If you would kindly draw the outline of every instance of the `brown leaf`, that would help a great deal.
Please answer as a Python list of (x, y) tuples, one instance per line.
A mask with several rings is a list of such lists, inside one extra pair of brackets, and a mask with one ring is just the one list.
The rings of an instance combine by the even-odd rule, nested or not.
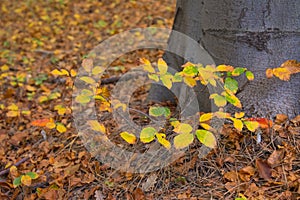
[(143, 192), (141, 188), (138, 188), (134, 190), (133, 195), (134, 200), (144, 200), (145, 198), (144, 192)]
[(260, 177), (266, 180), (269, 180), (271, 177), (271, 168), (266, 161), (261, 159), (257, 159), (256, 162), (256, 164), (259, 174)]
[(275, 123), (277, 124), (281, 124), (285, 122), (288, 118), (288, 116), (284, 114), (277, 114), (276, 117)]
[(229, 172), (228, 172), (224, 174), (224, 178), (230, 181), (234, 182), (238, 181), (238, 173), (235, 171), (231, 171)]
[(281, 67), (286, 68), (290, 73), (291, 74), (295, 74), (300, 72), (300, 63), (295, 60), (288, 60), (282, 64)]
[(284, 152), (281, 148), (280, 150), (277, 150), (273, 151), (273, 152), (269, 157), (267, 160), (267, 163), (272, 167), (276, 166), (276, 165), (280, 164), (280, 163), (282, 160), (284, 156)]
[(241, 180), (247, 182), (245, 181), (250, 181), (251, 176), (253, 176), (255, 172), (255, 168), (254, 168), (251, 166), (247, 166), (243, 168), (239, 171), (239, 176)]
[(299, 123), (300, 121), (300, 115), (297, 116), (291, 120), (293, 123)]

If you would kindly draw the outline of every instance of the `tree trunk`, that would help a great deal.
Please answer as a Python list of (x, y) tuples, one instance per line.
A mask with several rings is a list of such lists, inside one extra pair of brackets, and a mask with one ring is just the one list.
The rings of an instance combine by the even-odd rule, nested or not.
[[(250, 116), (269, 117), (273, 117), (279, 113), (284, 113), (291, 117), (300, 114), (300, 74), (294, 75), (288, 83), (275, 78), (267, 79), (265, 75), (265, 69), (280, 66), (284, 61), (292, 59), (300, 60), (300, 0), (294, 0), (285, 1), (281, 0), (246, 0), (242, 1), (230, 0), (177, 0), (177, 6), (173, 29), (187, 35), (201, 44), (212, 57), (216, 64), (227, 64), (237, 67), (246, 67), (254, 73), (255, 77), (255, 81), (247, 82), (245, 78), (239, 78), (239, 84), (242, 88), (238, 95), (242, 102), (244, 111)], [(201, 56), (196, 55), (193, 51), (189, 51), (189, 47), (184, 43), (180, 43), (172, 38), (172, 33), (169, 40), (169, 48), (180, 48), (180, 51), (184, 51), (184, 59), (171, 53), (165, 53), (165, 58), (170, 65), (178, 70), (181, 65), (187, 60), (192, 62), (208, 64)], [(197, 91), (200, 110), (207, 111), (211, 109), (211, 105), (208, 99), (208, 90), (204, 91), (201, 89)], [(233, 111), (232, 106), (227, 109)]]

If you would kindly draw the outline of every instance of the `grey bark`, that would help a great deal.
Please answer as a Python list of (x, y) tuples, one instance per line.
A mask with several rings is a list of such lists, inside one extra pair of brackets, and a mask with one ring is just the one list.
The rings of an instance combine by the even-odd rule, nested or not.
[[(269, 80), (265, 76), (265, 69), (272, 68), (280, 66), (284, 61), (292, 59), (300, 60), (300, 0), (246, 0), (242, 1), (230, 0), (177, 0), (176, 15), (174, 21), (173, 29), (187, 35), (195, 40), (204, 47), (212, 57), (216, 64), (228, 64), (237, 67), (246, 67), (255, 73), (255, 80), (247, 83), (246, 78), (239, 78), (239, 83), (242, 88), (238, 95), (242, 102), (244, 111), (250, 116), (265, 117), (273, 117), (277, 114), (284, 113), (291, 117), (300, 114), (300, 74), (293, 75), (292, 79), (288, 83), (275, 78)], [(169, 41), (169, 48), (178, 48), (182, 51), (185, 51), (184, 56), (186, 60), (170, 53), (165, 53), (165, 58), (170, 65), (180, 71), (180, 66), (186, 61), (205, 63), (206, 61), (193, 52), (189, 51), (188, 45), (182, 43), (178, 43), (171, 35)], [(211, 104), (207, 97), (209, 92), (202, 88), (197, 91), (200, 110), (207, 111), (211, 109)], [(235, 110), (231, 107), (227, 108), (231, 111)]]

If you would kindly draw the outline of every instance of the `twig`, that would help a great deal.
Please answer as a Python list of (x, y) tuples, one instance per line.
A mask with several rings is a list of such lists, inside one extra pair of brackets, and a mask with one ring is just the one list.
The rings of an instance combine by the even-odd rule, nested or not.
[(30, 157), (25, 157), (27, 158), (24, 158), (19, 161), (15, 164), (8, 166), (10, 167), (6, 167), (8, 168), (0, 172), (0, 176), (2, 176), (8, 173), (9, 173), (10, 169), (11, 166), (16, 166), (16, 167), (20, 166), (20, 165), (30, 159), (28, 158)]

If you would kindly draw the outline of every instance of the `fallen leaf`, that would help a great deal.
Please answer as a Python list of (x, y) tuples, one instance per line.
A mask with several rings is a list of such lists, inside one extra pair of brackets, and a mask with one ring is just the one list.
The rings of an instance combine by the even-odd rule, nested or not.
[(264, 179), (267, 180), (271, 179), (271, 168), (266, 161), (265, 161), (261, 159), (257, 159), (256, 162), (256, 166), (258, 170), (259, 176)]
[(267, 163), (272, 167), (273, 167), (281, 163), (284, 156), (284, 150), (282, 149), (278, 149), (280, 150), (276, 150), (272, 152), (272, 153), (267, 160)]

